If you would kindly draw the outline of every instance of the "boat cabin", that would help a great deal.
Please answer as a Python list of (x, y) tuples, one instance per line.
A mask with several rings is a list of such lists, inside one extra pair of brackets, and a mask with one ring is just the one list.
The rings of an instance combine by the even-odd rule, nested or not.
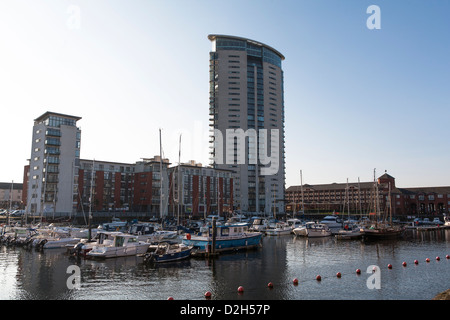
[(138, 238), (136, 236), (128, 235), (117, 235), (114, 237), (114, 241), (113, 246), (116, 247), (122, 247), (132, 243), (136, 243), (138, 242)]
[[(246, 225), (223, 225), (219, 226), (216, 226), (217, 234), (216, 232), (217, 237), (225, 237), (232, 236), (241, 235), (247, 232), (248, 232), (248, 226)], [(208, 229), (208, 236), (212, 237), (213, 233), (213, 228), (211, 227), (209, 228)]]

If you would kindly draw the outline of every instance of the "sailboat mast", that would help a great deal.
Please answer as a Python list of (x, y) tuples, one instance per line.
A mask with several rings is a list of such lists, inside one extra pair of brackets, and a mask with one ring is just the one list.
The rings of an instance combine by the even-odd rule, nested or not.
[(181, 160), (181, 139), (182, 135), (180, 133), (179, 142), (179, 152), (178, 167), (177, 178), (178, 182), (177, 183), (178, 187), (177, 198), (177, 208), (178, 220), (178, 224), (180, 224), (180, 178)]
[(163, 191), (163, 182), (162, 163), (162, 150), (161, 133), (161, 129), (159, 129), (160, 150), (160, 217), (162, 220), (163, 216)]
[(303, 216), (305, 214), (304, 209), (304, 196), (303, 189), (302, 174), (302, 170), (300, 170), (300, 174), (301, 186), (301, 198), (302, 212)]
[(88, 241), (91, 241), (92, 236), (91, 233), (91, 229), (92, 213), (92, 209), (93, 191), (94, 174), (95, 158), (92, 163), (91, 177), (90, 186), (90, 191), (89, 206), (88, 225)]
[(358, 182), (359, 198), (359, 210), (361, 217), (362, 215), (362, 211), (361, 196), (360, 178), (358, 176)]

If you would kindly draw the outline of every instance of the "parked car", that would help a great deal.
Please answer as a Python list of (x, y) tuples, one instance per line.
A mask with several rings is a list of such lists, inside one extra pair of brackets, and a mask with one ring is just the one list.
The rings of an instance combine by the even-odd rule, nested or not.
[(16, 210), (12, 211), (10, 215), (14, 217), (19, 217), (23, 215), (24, 214), (24, 210)]
[(434, 218), (433, 223), (437, 225), (439, 225), (437, 224), (441, 225), (444, 223), (438, 218)]

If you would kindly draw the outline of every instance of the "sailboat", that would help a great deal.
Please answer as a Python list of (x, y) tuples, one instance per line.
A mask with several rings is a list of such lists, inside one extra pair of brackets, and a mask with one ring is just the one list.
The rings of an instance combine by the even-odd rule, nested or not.
[(390, 183), (389, 184), (389, 193), (388, 198), (389, 214), (390, 218), (388, 222), (386, 219), (386, 216), (384, 216), (382, 221), (377, 221), (380, 216), (380, 206), (378, 202), (378, 185), (375, 178), (375, 169), (374, 171), (374, 181), (375, 199), (374, 204), (376, 216), (375, 222), (368, 228), (364, 228), (364, 238), (369, 239), (389, 239), (398, 238), (404, 234), (405, 228), (400, 226), (396, 226), (392, 224), (391, 196)]
[[(348, 180), (347, 178), (346, 194), (346, 198), (348, 214), (348, 218), (347, 223), (344, 223), (344, 227), (338, 231), (335, 235), (336, 239), (341, 240), (348, 240), (359, 239), (363, 236), (363, 231), (358, 225), (350, 223), (350, 204), (349, 189)], [(345, 206), (345, 201), (344, 203), (344, 208)]]

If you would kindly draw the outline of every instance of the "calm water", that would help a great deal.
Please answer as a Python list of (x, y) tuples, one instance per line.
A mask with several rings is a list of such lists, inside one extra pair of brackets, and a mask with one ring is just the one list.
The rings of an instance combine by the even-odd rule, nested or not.
[[(265, 237), (262, 248), (248, 252), (225, 254), (214, 260), (192, 259), (182, 262), (158, 265), (145, 265), (140, 257), (130, 257), (101, 261), (70, 258), (62, 248), (41, 252), (19, 248), (0, 247), (0, 300), (24, 300), (47, 299), (80, 300), (103, 299), (107, 300), (144, 299), (151, 300), (173, 298), (177, 300), (204, 300), (204, 292), (211, 291), (213, 300), (304, 300), (313, 299), (350, 300), (354, 299), (371, 300), (430, 300), (437, 294), (450, 288), (450, 260), (445, 258), (450, 252), (450, 230), (417, 233), (410, 231), (407, 238), (402, 240), (373, 242), (369, 243), (357, 240), (339, 241), (334, 238), (315, 239), (297, 238), (293, 236)], [(69, 265), (78, 265), (81, 271), (81, 289), (68, 289), (66, 282), (70, 275), (66, 272)], [(378, 265), (381, 271), (379, 281), (382, 289), (368, 289), (367, 280), (372, 276), (370, 265)], [(238, 286), (244, 286), (244, 294), (237, 294)], [(299, 279), (299, 285), (293, 285), (293, 278)], [(318, 274), (322, 276), (322, 281), (315, 281)], [(269, 282), (273, 283), (273, 289), (266, 287)], [(360, 276), (354, 271), (361, 268)], [(342, 274), (341, 278), (336, 277), (337, 272)], [(436, 256), (442, 257), (440, 261), (436, 261)], [(407, 262), (407, 267), (402, 266), (403, 261)], [(415, 258), (420, 262), (414, 266)], [(386, 267), (392, 263), (392, 270)], [(426, 258), (431, 260), (428, 264)]]

